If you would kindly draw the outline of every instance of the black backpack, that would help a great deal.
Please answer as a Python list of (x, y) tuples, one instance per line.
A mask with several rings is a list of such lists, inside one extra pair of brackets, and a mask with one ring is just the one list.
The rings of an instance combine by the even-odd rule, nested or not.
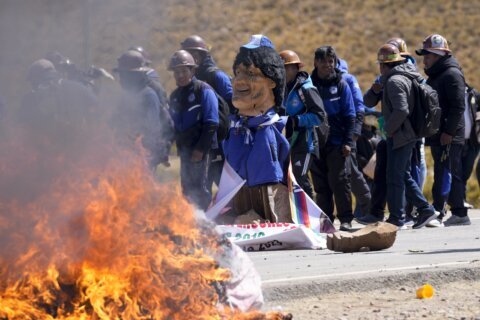
[[(222, 71), (222, 70), (215, 66), (210, 66), (200, 75), (202, 78), (198, 77), (198, 79), (203, 81), (207, 83), (213, 88), (216, 93), (218, 93), (217, 86), (216, 81), (215, 83), (216, 77), (216, 72), (218, 71)], [(231, 101), (226, 101), (229, 107), (229, 113), (232, 114), (236, 113), (236, 109), (233, 105)], [(229, 77), (231, 82), (232, 79)]]
[[(230, 126), (229, 113), (230, 115), (229, 107), (228, 103), (212, 88), (212, 90), (215, 94), (217, 98), (218, 104), (219, 126), (217, 130), (217, 137), (218, 141), (225, 140), (228, 134)], [(194, 82), (194, 94), (198, 102), (200, 99), (200, 95), (202, 88), (202, 82), (198, 80)]]
[[(313, 132), (314, 136), (314, 147), (317, 151), (319, 147), (320, 148), (325, 146), (328, 139), (329, 133), (330, 128), (328, 122), (328, 118), (326, 112), (324, 112), (323, 116), (323, 120), (319, 126), (315, 126)], [(298, 91), (298, 94), (304, 105), (307, 106), (306, 100), (304, 94), (301, 86)], [(318, 151), (315, 152), (318, 153)]]
[(441, 120), (441, 109), (439, 104), (438, 93), (431, 86), (426, 83), (419, 83), (415, 76), (408, 73), (401, 73), (412, 81), (412, 87), (415, 97), (414, 105), (408, 117), (411, 125), (415, 133), (418, 138), (424, 138), (429, 137), (435, 134), (439, 131)]
[(467, 103), (466, 107), (470, 113), (472, 118), (472, 131), (470, 137), (465, 137), (476, 144), (480, 144), (480, 111), (479, 102), (480, 96), (479, 92), (468, 84), (466, 84), (466, 99)]

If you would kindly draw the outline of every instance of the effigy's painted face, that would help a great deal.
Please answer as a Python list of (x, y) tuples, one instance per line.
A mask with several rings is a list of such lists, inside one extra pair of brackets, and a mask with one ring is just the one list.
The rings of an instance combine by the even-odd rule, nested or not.
[(265, 77), (259, 68), (256, 68), (253, 64), (247, 67), (242, 63), (236, 67), (234, 77), (232, 81), (233, 93), (232, 101), (234, 106), (238, 109), (240, 115), (249, 116), (255, 116), (263, 113), (275, 105), (275, 98), (273, 92), (273, 90), (276, 86), (275, 82), (269, 78)]

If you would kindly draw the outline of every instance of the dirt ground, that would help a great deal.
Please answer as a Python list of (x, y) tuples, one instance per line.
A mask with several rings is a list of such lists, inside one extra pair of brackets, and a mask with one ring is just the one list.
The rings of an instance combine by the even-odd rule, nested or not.
[(292, 314), (294, 319), (308, 320), (327, 319), (476, 319), (480, 320), (480, 279), (468, 276), (462, 279), (457, 272), (450, 274), (456, 279), (463, 280), (451, 282), (452, 278), (447, 280), (448, 272), (440, 276), (436, 276), (429, 281), (435, 289), (435, 293), (432, 299), (416, 299), (416, 290), (421, 284), (417, 284), (413, 281), (391, 278), (391, 282), (385, 286), (385, 282), (381, 281), (385, 288), (378, 288), (378, 284), (373, 284), (374, 290), (370, 280), (365, 282), (365, 291), (358, 286), (361, 281), (356, 280), (351, 291), (345, 288), (346, 281), (340, 290), (323, 290), (325, 293), (314, 296), (301, 296), (297, 298), (284, 299), (280, 304), (278, 300), (269, 302), (265, 305), (266, 309), (288, 312)]

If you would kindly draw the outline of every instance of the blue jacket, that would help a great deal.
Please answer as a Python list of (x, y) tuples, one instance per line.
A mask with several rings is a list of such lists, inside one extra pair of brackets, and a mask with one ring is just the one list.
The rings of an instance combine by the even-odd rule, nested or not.
[[(216, 131), (219, 125), (218, 100), (213, 89), (207, 84), (194, 78), (189, 85), (183, 87), (179, 87), (173, 91), (170, 97), (170, 111), (174, 122), (176, 143), (179, 150), (186, 149), (190, 150), (196, 149), (206, 153), (209, 149), (217, 147), (216, 136)], [(199, 90), (195, 93), (195, 82)]]
[(204, 60), (199, 66), (196, 71), (196, 77), (200, 80), (206, 82), (228, 103), (231, 108), (233, 107), (232, 100), (233, 91), (230, 77), (223, 71), (217, 67), (212, 57), (208, 55)]
[(242, 178), (247, 180), (246, 185), (251, 186), (280, 183), (286, 183), (287, 170), (288, 166), (289, 143), (280, 131), (284, 128), (284, 124), (275, 112), (273, 107), (264, 114), (254, 117), (245, 117), (237, 115), (230, 115), (231, 127), (228, 136), (223, 145), (225, 156), (228, 162), (232, 167)]
[(121, 101), (117, 109), (112, 118), (113, 124), (117, 132), (125, 143), (134, 143), (138, 137), (142, 137), (142, 143), (145, 148), (150, 151), (152, 157), (160, 156), (161, 153), (165, 152), (161, 144), (161, 128), (159, 116), (159, 112), (160, 106), (158, 98), (155, 92), (149, 87), (146, 86), (138, 91), (131, 90), (124, 90)]
[(287, 85), (285, 92), (286, 96), (284, 101), (286, 113), (291, 119), (287, 122), (286, 135), (290, 143), (291, 153), (318, 153), (318, 142), (314, 140), (317, 138), (313, 133), (314, 127), (319, 125), (325, 120), (326, 114), (324, 109), (322, 100), (308, 73), (302, 71), (297, 74), (297, 78)]
[(317, 75), (317, 71), (315, 68), (311, 74), (312, 81), (318, 90), (322, 99), (327, 114), (330, 127), (329, 136), (327, 141), (327, 145), (332, 145), (336, 146), (347, 145), (353, 147), (353, 133), (355, 122), (356, 113), (351, 91), (347, 83), (342, 78), (341, 72), (337, 69), (335, 75), (328, 79), (320, 79)]
[(343, 80), (345, 80), (349, 87), (351, 91), (355, 107), (356, 117), (354, 132), (355, 135), (360, 136), (362, 131), (362, 127), (365, 113), (365, 104), (364, 104), (362, 91), (356, 78), (354, 75), (348, 73), (348, 65), (346, 61), (338, 58), (337, 67), (341, 72)]

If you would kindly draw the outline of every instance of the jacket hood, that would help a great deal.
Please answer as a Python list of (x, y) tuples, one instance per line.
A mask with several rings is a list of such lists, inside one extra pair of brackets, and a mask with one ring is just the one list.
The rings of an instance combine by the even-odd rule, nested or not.
[(299, 71), (296, 76), (295, 80), (291, 81), (293, 82), (288, 84), (289, 88), (296, 87), (294, 88), (299, 87), (305, 83), (309, 79), (309, 75), (307, 72), (303, 71)]
[(337, 63), (337, 68), (343, 73), (348, 73), (348, 64), (345, 60), (338, 58)]
[(461, 71), (462, 70), (457, 60), (452, 56), (444, 56), (439, 60), (430, 68), (425, 70), (426, 75), (431, 76), (435, 76), (442, 73), (444, 71), (449, 68), (456, 68), (460, 70)]
[(381, 81), (384, 86), (387, 79), (394, 75), (399, 74), (408, 74), (413, 75), (418, 82), (421, 83), (425, 80), (424, 79), (415, 66), (409, 63), (405, 63), (398, 65), (391, 69), (388, 73), (381, 77)]

